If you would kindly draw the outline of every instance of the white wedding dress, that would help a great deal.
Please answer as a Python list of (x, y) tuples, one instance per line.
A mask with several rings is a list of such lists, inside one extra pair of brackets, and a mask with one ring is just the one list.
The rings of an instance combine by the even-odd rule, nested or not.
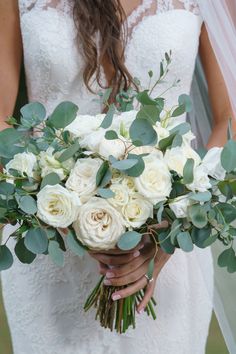
[[(187, 354), (204, 354), (212, 310), (213, 276), (213, 268), (210, 250), (195, 250), (188, 255), (177, 249), (162, 271), (158, 279), (155, 294), (157, 302), (157, 320), (154, 321), (145, 314), (137, 315), (137, 329), (131, 329), (124, 335), (119, 335), (99, 327), (99, 323), (94, 320), (94, 312), (84, 313), (83, 306), (86, 297), (99, 278), (96, 262), (87, 255), (82, 259), (68, 252), (64, 268), (59, 268), (53, 264), (47, 256), (41, 255), (29, 266), (21, 264), (16, 259), (12, 268), (2, 273), (3, 295), (13, 342), (14, 354)], [(77, 42), (77, 31), (74, 24), (72, 13), (73, 0), (19, 0), (25, 65), (29, 100), (42, 102), (50, 113), (59, 102), (66, 100), (74, 101), (79, 107), (80, 113), (96, 113), (101, 110), (95, 95), (89, 93), (84, 84), (82, 76), (84, 64), (80, 46)], [(126, 64), (132, 75), (139, 78), (145, 87), (149, 83), (148, 71), (152, 69), (156, 77), (159, 72), (159, 63), (167, 51), (172, 50), (173, 60), (166, 82), (157, 88), (156, 92), (163, 92), (176, 79), (181, 78), (181, 83), (166, 94), (167, 104), (170, 107), (177, 103), (178, 94), (189, 93), (199, 44), (199, 38), (202, 22), (195, 0), (143, 0), (142, 4), (128, 17), (129, 38), (126, 50)], [(199, 266), (199, 258), (205, 272), (203, 276)], [(10, 241), (10, 246), (14, 247), (14, 241)], [(205, 286), (205, 280), (208, 284), (208, 292)], [(9, 231), (8, 226), (4, 235)]]

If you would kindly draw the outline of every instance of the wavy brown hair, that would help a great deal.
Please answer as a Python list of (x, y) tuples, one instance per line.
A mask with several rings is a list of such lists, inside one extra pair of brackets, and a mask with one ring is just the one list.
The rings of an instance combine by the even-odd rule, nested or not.
[[(109, 87), (113, 87), (113, 97), (121, 87), (127, 90), (133, 82), (132, 77), (126, 67), (124, 61), (124, 51), (126, 43), (127, 32), (122, 30), (125, 17), (125, 13), (119, 0), (74, 0), (74, 18), (78, 31), (78, 35), (79, 41), (82, 46), (83, 52), (85, 59), (85, 66), (83, 76), (85, 84), (92, 93), (91, 80), (94, 74), (99, 86), (104, 88), (101, 81), (101, 67), (106, 67), (106, 75)], [(96, 39), (99, 33), (99, 44)]]

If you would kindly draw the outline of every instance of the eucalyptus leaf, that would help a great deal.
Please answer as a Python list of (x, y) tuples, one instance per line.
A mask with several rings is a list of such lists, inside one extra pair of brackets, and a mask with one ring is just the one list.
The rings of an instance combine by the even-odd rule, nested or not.
[(20, 132), (13, 128), (8, 128), (0, 132), (0, 157), (4, 158), (9, 159), (13, 158), (15, 154), (22, 152), (23, 152), (24, 148), (16, 145), (20, 142), (24, 135), (22, 132)]
[(142, 238), (142, 234), (139, 233), (135, 231), (127, 231), (121, 236), (117, 244), (118, 247), (122, 250), (130, 250), (134, 248), (138, 245)]
[(157, 134), (155, 130), (153, 128), (151, 124), (148, 120), (139, 118), (141, 119), (135, 119), (132, 123), (129, 130), (130, 136), (131, 139), (134, 145), (152, 145), (156, 143), (157, 139)]
[(165, 151), (168, 147), (172, 146), (172, 144), (176, 136), (175, 132), (174, 134), (172, 134), (167, 137), (160, 140), (158, 144), (160, 149), (163, 151)]
[(185, 231), (187, 232), (180, 232), (177, 236), (177, 240), (180, 247), (183, 251), (187, 252), (191, 252), (193, 249), (193, 243), (190, 235), (189, 232)]
[(66, 127), (71, 123), (73, 122), (76, 117), (78, 110), (78, 106), (71, 102), (67, 101), (63, 102), (61, 102), (55, 109), (47, 121), (51, 124), (50, 125), (57, 129), (62, 129)]
[(19, 198), (18, 204), (20, 209), (27, 214), (32, 215), (34, 215), (37, 211), (37, 206), (36, 202), (34, 198), (30, 196), (23, 196)]
[(50, 240), (49, 243), (48, 249), (48, 253), (53, 262), (58, 266), (61, 267), (64, 265), (64, 256), (63, 252), (60, 247), (58, 243), (59, 242), (53, 241), (55, 240)]
[(189, 195), (189, 199), (196, 201), (203, 202), (207, 202), (211, 200), (212, 196), (210, 192), (208, 191), (204, 192), (193, 193)]
[(143, 105), (151, 105), (156, 106), (157, 104), (157, 102), (149, 96), (148, 91), (149, 90), (144, 90), (146, 91), (139, 92), (136, 97), (137, 100)]
[(115, 105), (113, 104), (111, 104), (107, 113), (102, 123), (101, 122), (101, 127), (105, 129), (109, 128), (111, 126), (113, 119), (116, 109)]
[(49, 174), (44, 177), (41, 183), (41, 184), (40, 188), (42, 189), (47, 185), (56, 185), (60, 183), (61, 182), (60, 177), (55, 173), (53, 172)]
[(210, 226), (206, 226), (206, 227), (200, 229), (196, 227), (193, 227), (191, 234), (192, 239), (194, 243), (195, 244), (200, 248), (205, 248), (207, 243), (207, 241), (211, 236), (211, 228)]
[(9, 248), (5, 245), (0, 245), (0, 271), (6, 270), (10, 268), (12, 266), (13, 262), (13, 257), (11, 252)]
[(36, 258), (36, 254), (33, 253), (27, 249), (24, 243), (24, 238), (22, 238), (16, 243), (15, 248), (15, 253), (17, 257), (20, 261), (22, 263), (27, 264), (31, 264), (34, 260)]
[(226, 223), (228, 224), (232, 222), (236, 219), (236, 208), (232, 205), (228, 203), (220, 203), (214, 206), (214, 210), (219, 217), (220, 222), (222, 223)]
[(115, 162), (112, 164), (112, 168), (116, 168), (115, 169), (123, 171), (126, 170), (133, 168), (138, 163), (138, 159), (134, 158), (136, 159), (129, 158), (131, 159), (121, 160), (119, 160)]
[(141, 175), (143, 172), (145, 168), (145, 164), (143, 159), (142, 156), (133, 154), (129, 154), (128, 157), (130, 159), (135, 159), (137, 160), (137, 164), (136, 164), (132, 167), (124, 171), (126, 175), (133, 177), (137, 177)]
[(228, 272), (231, 273), (236, 272), (236, 257), (234, 249), (231, 247), (228, 249), (227, 249), (220, 254), (218, 258), (218, 265), (221, 267), (227, 267)]
[(169, 230), (164, 230), (166, 231), (158, 232), (158, 241), (159, 239), (160, 246), (163, 251), (168, 254), (173, 254), (175, 250), (175, 246), (171, 243), (171, 240), (169, 236)]
[(105, 138), (108, 140), (115, 140), (119, 138), (117, 133), (115, 131), (111, 130), (109, 132), (108, 130), (105, 134)]
[(198, 228), (202, 228), (206, 226), (208, 222), (206, 210), (205, 211), (204, 207), (198, 204), (194, 204), (194, 205), (188, 207), (188, 214), (194, 226), (195, 226)]
[(230, 139), (224, 147), (221, 154), (221, 163), (224, 169), (228, 172), (234, 171), (236, 168), (236, 141)]
[(97, 188), (102, 182), (107, 172), (108, 170), (109, 172), (109, 165), (108, 161), (104, 161), (98, 170), (96, 177), (96, 184)]
[(137, 119), (141, 119), (148, 120), (148, 122), (152, 125), (156, 125), (154, 124), (158, 121), (160, 121), (160, 111), (158, 107), (156, 105), (157, 104), (155, 100), (153, 100), (154, 104), (154, 105), (144, 105), (137, 114), (136, 120)]
[(21, 119), (21, 124), (29, 128), (34, 127), (40, 124), (46, 117), (46, 110), (44, 106), (41, 103), (37, 102), (31, 102), (27, 104), (20, 109), (20, 112), (22, 116)]
[(5, 182), (0, 182), (0, 195), (4, 195), (7, 196), (11, 195), (15, 192), (15, 188), (14, 184), (9, 183)]
[(177, 133), (181, 135), (183, 135), (187, 133), (191, 130), (191, 127), (189, 123), (185, 122), (180, 124), (179, 124), (175, 127), (170, 130), (171, 135), (172, 134)]
[(71, 230), (70, 230), (67, 236), (66, 237), (66, 243), (68, 247), (72, 252), (80, 257), (82, 257), (84, 254), (86, 249), (79, 241)]
[(100, 188), (98, 189), (98, 193), (102, 198), (107, 199), (112, 198), (116, 195), (115, 194), (111, 189), (105, 188)]
[(37, 228), (35, 229), (30, 229), (27, 233), (24, 239), (24, 241), (26, 248), (30, 251), (35, 254), (41, 254), (48, 250), (48, 240), (46, 232), (41, 228)]
[(154, 259), (153, 257), (149, 263), (147, 273), (146, 273), (149, 279), (152, 279), (153, 277), (154, 263)]
[(184, 166), (183, 173), (183, 183), (186, 184), (191, 184), (193, 182), (194, 178), (193, 169), (194, 171), (194, 160), (192, 158), (188, 158)]
[(61, 163), (65, 161), (66, 161), (71, 158), (80, 150), (80, 146), (79, 141), (76, 141), (75, 143), (62, 152), (60, 156), (57, 158), (60, 163), (61, 161)]

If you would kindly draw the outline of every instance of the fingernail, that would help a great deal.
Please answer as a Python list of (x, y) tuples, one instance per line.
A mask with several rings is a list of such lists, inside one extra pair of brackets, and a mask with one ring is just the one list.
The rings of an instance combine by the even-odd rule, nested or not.
[(111, 281), (107, 279), (105, 279), (104, 282), (105, 285), (111, 285)]
[(115, 294), (113, 295), (112, 296), (112, 300), (115, 301), (121, 299), (121, 296), (119, 294)]
[(135, 251), (133, 255), (134, 258), (135, 256), (135, 258), (139, 256), (140, 254), (140, 252), (139, 251)]
[(139, 249), (140, 249), (144, 248), (144, 244), (142, 244)]
[(144, 308), (142, 308), (137, 312), (140, 314), (142, 314), (144, 312)]
[(107, 272), (106, 274), (106, 278), (113, 278), (115, 276), (114, 273), (110, 272)]

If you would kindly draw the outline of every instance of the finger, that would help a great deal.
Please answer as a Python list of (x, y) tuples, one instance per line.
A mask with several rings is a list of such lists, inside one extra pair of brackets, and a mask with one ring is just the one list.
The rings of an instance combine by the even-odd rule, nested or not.
[(113, 301), (120, 300), (118, 299), (125, 298), (134, 294), (145, 287), (147, 283), (147, 281), (145, 277), (141, 277), (141, 278), (132, 284), (131, 284), (125, 288), (120, 290), (113, 293), (112, 296)]
[(119, 255), (110, 255), (99, 253), (90, 253), (91, 257), (95, 258), (98, 261), (108, 265), (118, 266), (119, 265), (125, 264), (132, 261), (134, 259), (140, 255), (140, 251), (135, 251), (134, 253)]
[(112, 279), (105, 278), (104, 280), (104, 284), (106, 285), (117, 286), (121, 286), (129, 284), (134, 282), (141, 278), (144, 274), (146, 274), (150, 260), (148, 258), (148, 260), (144, 262), (141, 266), (132, 272), (122, 277), (110, 278)]
[(63, 237), (67, 235), (68, 233), (68, 228), (57, 228), (58, 233)]
[(143, 298), (142, 300), (137, 307), (137, 311), (140, 313), (142, 313), (146, 307), (148, 303), (151, 299), (153, 295), (155, 287), (155, 285), (156, 281), (152, 280), (154, 281), (149, 282), (145, 289), (145, 293)]
[(126, 254), (133, 253), (138, 250), (142, 249), (144, 246), (144, 244), (141, 240), (140, 243), (134, 248), (130, 250), (125, 251), (120, 249), (117, 247), (113, 249), (107, 250), (97, 251), (99, 250), (90, 250), (89, 253), (92, 254), (97, 254), (99, 253), (111, 255), (115, 255)]
[(137, 257), (132, 261), (123, 265), (118, 266), (113, 268), (106, 271), (103, 267), (103, 271), (105, 272), (101, 273), (107, 276), (105, 277), (109, 279), (111, 278), (118, 277), (122, 277), (132, 272), (139, 267), (148, 260), (149, 260), (153, 257), (155, 253), (155, 249), (151, 243), (149, 243), (140, 251), (140, 255)]

